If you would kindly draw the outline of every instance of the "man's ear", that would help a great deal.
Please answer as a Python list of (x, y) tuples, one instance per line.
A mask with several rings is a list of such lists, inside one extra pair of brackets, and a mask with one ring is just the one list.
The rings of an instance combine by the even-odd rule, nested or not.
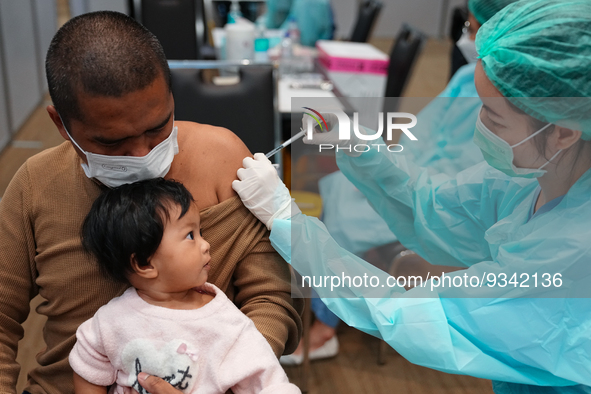
[(130, 258), (130, 262), (134, 273), (143, 278), (148, 279), (154, 279), (158, 277), (158, 271), (156, 267), (149, 263), (148, 265), (139, 265), (134, 252)]
[(61, 136), (66, 140), (70, 140), (70, 139), (65, 129), (61, 119), (57, 111), (53, 105), (47, 105), (46, 109), (51, 119), (57, 128)]
[[(46, 109), (51, 119), (57, 128), (60, 134), (65, 140), (69, 141), (73, 141), (68, 134), (60, 116), (57, 111), (53, 105), (47, 105)], [(75, 150), (78, 155), (84, 163), (87, 163), (87, 159), (85, 154), (77, 147), (75, 143), (72, 143), (72, 146)]]

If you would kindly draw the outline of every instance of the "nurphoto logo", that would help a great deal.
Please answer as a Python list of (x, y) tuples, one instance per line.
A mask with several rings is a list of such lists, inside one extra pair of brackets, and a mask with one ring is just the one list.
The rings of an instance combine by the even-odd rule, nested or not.
[[(378, 140), (382, 137), (384, 129), (384, 112), (378, 112), (378, 127), (376, 132), (359, 125), (359, 112), (353, 112), (353, 122), (345, 112), (339, 109), (322, 110), (323, 114), (334, 114), (338, 120), (338, 139), (342, 141), (347, 141), (351, 140), (351, 122), (353, 125), (353, 131), (358, 140), (363, 142), (343, 147), (336, 144), (319, 144), (319, 152), (325, 150), (336, 149), (336, 151), (343, 150), (359, 152), (366, 152), (373, 148), (379, 151), (381, 147), (385, 147), (391, 152), (402, 152), (403, 146), (399, 144), (374, 143), (370, 144), (369, 142)], [(417, 139), (409, 129), (413, 127), (417, 124), (417, 120), (416, 116), (410, 113), (400, 112), (388, 112), (386, 115), (386, 140), (391, 142), (393, 130), (400, 130), (411, 140), (416, 141)], [(306, 112), (307, 118), (306, 126), (307, 138), (312, 139), (314, 124), (315, 121), (319, 126), (321, 131), (330, 131), (324, 116), (318, 111), (308, 107), (302, 107), (314, 113)], [(403, 123), (397, 123), (402, 119), (407, 119), (411, 122)]]

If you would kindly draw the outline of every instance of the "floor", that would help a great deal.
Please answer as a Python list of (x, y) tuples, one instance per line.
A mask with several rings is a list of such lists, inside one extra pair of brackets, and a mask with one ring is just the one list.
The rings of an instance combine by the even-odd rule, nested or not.
[[(309, 394), (337, 393), (342, 394), (384, 394), (388, 393), (407, 394), (425, 394), (429, 393), (446, 394), (468, 394), (493, 393), (490, 381), (466, 376), (447, 374), (412, 364), (390, 348), (387, 351), (384, 365), (378, 365), (377, 356), (379, 340), (350, 327), (344, 326), (337, 330), (340, 347), (339, 353), (334, 359), (322, 360), (312, 362), (309, 380)], [(285, 367), (288, 376), (293, 383), (300, 384), (301, 380), (301, 367)]]
[[(315, 394), (331, 392), (344, 394), (351, 393), (361, 394), (400, 393), (447, 393), (451, 394), (470, 393), (492, 393), (490, 381), (470, 377), (446, 374), (411, 364), (390, 348), (387, 353), (385, 365), (377, 365), (378, 340), (351, 328), (343, 326), (338, 331), (341, 348), (339, 355), (331, 360), (313, 362), (309, 381), (310, 393)], [(50, 102), (48, 96), (31, 115), (29, 119), (14, 137), (12, 143), (0, 153), (0, 199), (14, 173), (29, 157), (47, 148), (57, 145), (63, 141), (47, 115), (45, 108)], [(415, 66), (415, 70), (405, 92), (405, 96), (416, 97), (432, 97), (439, 93), (446, 85), (448, 76), (448, 57), (450, 46), (448, 41), (432, 39), (428, 41), (421, 56)], [(25, 336), (19, 344), (18, 362), (22, 365), (22, 371), (18, 381), (17, 392), (21, 391), (26, 381), (26, 371), (36, 365), (35, 356), (44, 346), (41, 332), (45, 319), (33, 311), (42, 300), (36, 297), (31, 304), (32, 313), (24, 324)], [(372, 44), (388, 53), (392, 44), (392, 39), (372, 39)], [(287, 367), (286, 371), (291, 380), (296, 383), (300, 382), (300, 367)], [(57, 0), (60, 8), (60, 25), (67, 20), (67, 0)]]

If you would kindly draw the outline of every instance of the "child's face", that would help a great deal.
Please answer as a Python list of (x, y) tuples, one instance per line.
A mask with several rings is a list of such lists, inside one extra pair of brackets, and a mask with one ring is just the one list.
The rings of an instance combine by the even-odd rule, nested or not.
[(169, 210), (170, 219), (165, 225), (163, 236), (160, 245), (149, 261), (158, 271), (159, 286), (162, 291), (171, 292), (178, 292), (187, 290), (204, 284), (208, 277), (210, 256), (209, 252), (210, 246), (208, 242), (203, 239), (200, 233), (200, 216), (195, 204), (191, 204), (190, 210), (179, 220), (181, 209), (178, 205), (173, 207)]

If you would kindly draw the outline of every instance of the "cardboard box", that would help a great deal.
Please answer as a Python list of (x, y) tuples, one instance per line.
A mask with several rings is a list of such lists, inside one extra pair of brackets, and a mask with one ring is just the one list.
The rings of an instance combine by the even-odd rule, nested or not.
[(389, 56), (368, 43), (360, 43), (320, 40), (316, 44), (319, 55), (319, 60), (325, 68), (331, 71), (341, 71), (345, 72), (387, 75), (389, 63)]

